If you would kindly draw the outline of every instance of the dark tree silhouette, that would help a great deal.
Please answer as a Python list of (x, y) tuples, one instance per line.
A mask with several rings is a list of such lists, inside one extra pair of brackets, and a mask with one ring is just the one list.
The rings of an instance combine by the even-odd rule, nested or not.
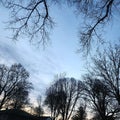
[(80, 106), (77, 111), (76, 113), (72, 118), (72, 120), (87, 120), (86, 116), (87, 118), (86, 108), (81, 106)]
[(25, 104), (28, 99), (28, 95), (29, 91), (32, 87), (32, 84), (29, 82), (27, 80), (29, 76), (29, 74), (21, 64), (16, 64), (12, 65), (9, 69), (8, 67), (4, 65), (0, 65), (0, 109), (5, 108), (7, 106), (9, 107), (11, 105), (15, 108), (20, 108)]
[(84, 20), (86, 20), (84, 24), (84, 26), (80, 32), (80, 44), (81, 44), (83, 48), (87, 48), (88, 52), (91, 46), (91, 43), (94, 43), (92, 42), (98, 40), (98, 42), (102, 41), (101, 36), (103, 29), (107, 23), (109, 23), (111, 19), (115, 16), (120, 15), (117, 11), (119, 9), (120, 5), (119, 6), (120, 2), (120, 1), (114, 0), (98, 0), (100, 1), (92, 0), (68, 0), (68, 2), (74, 6), (76, 6), (77, 9), (76, 10), (78, 14), (82, 14), (84, 16)]
[[(44, 0), (25, 0), (15, 0), (17, 1), (9, 0), (1, 0), (4, 6), (10, 9), (11, 11), (11, 20), (9, 21), (10, 25), (9, 23), (10, 28), (8, 29), (12, 29), (14, 33), (13, 38), (15, 40), (22, 35), (24, 35), (30, 38), (30, 41), (35, 40), (35, 43), (40, 44), (46, 44), (46, 43), (49, 38), (49, 32), (53, 26), (54, 23), (53, 22), (50, 16), (49, 17), (49, 12), (48, 1)], [(37, 41), (36, 37), (40, 38), (39, 39), (37, 42), (36, 39)]]
[(101, 80), (97, 79), (93, 79), (92, 77), (88, 76), (86, 78), (86, 100), (90, 101), (88, 102), (92, 104), (91, 106), (94, 112), (99, 116), (100, 120), (107, 120), (109, 118), (114, 118), (114, 117), (116, 110), (115, 108), (114, 110), (114, 102), (115, 104), (114, 98), (113, 100), (110, 96), (110, 91), (106, 84)]
[(34, 108), (35, 110), (35, 114), (40, 117), (41, 116), (44, 114), (44, 111), (42, 107), (40, 106), (38, 106)]
[[(72, 6), (77, 8), (76, 10), (78, 14), (82, 14), (85, 18), (86, 22), (80, 32), (80, 42), (83, 48), (87, 48), (88, 51), (90, 49), (91, 43), (97, 39), (101, 40), (101, 32), (102, 31), (103, 31), (104, 26), (115, 16), (119, 15), (120, 1), (116, 0), (98, 0), (100, 1), (92, 0), (65, 0), (67, 1), (59, 0), (14, 0), (1, 0), (1, 1), (5, 7), (9, 8), (11, 11), (11, 16), (12, 20), (10, 22), (11, 27), (10, 27), (15, 33), (13, 36), (14, 39), (16, 39), (23, 34), (28, 35), (28, 38), (29, 36), (31, 40), (34, 39), (35, 43), (40, 43), (45, 44), (47, 41), (49, 37), (49, 33), (54, 24), (51, 18), (49, 9), (54, 3), (61, 4), (63, 3), (64, 4), (66, 3)], [(35, 36), (39, 36), (39, 40), (37, 41), (36, 42)], [(100, 29), (102, 29), (101, 31), (100, 31)]]
[(23, 108), (27, 105), (29, 104), (29, 93), (32, 88), (32, 84), (27, 81), (22, 81), (18, 83), (16, 87), (16, 91), (15, 89), (12, 94), (13, 94), (13, 97), (10, 99), (12, 99), (10, 103), (10, 106), (15, 109), (19, 109)]
[(99, 52), (97, 56), (93, 58), (94, 67), (93, 67), (92, 71), (91, 71), (94, 76), (97, 76), (102, 78), (110, 89), (113, 96), (118, 102), (119, 106), (120, 104), (120, 45), (115, 45), (113, 48), (111, 45), (107, 48), (109, 49), (106, 49), (104, 53), (100, 52)]
[(69, 120), (76, 105), (79, 98), (80, 98), (82, 90), (83, 90), (83, 85), (81, 81), (77, 81), (73, 78), (61, 78), (59, 79), (52, 85), (51, 86), (47, 91), (46, 94), (45, 104), (50, 108), (52, 113), (54, 113), (55, 116), (52, 117), (58, 117), (56, 116), (61, 115), (63, 120)]
[(59, 108), (58, 110), (59, 104), (57, 103), (57, 101), (58, 103), (57, 98), (58, 97), (56, 91), (54, 90), (54, 86), (53, 85), (47, 90), (46, 94), (45, 103), (44, 101), (45, 105), (47, 105), (49, 109), (50, 107), (51, 113), (51, 117), (55, 117), (54, 118), (58, 117), (59, 113)]
[(35, 106), (35, 114), (40, 117), (41, 116), (44, 114), (44, 111), (41, 104), (42, 100), (42, 97), (39, 95), (37, 99), (37, 104), (38, 104), (36, 108)]

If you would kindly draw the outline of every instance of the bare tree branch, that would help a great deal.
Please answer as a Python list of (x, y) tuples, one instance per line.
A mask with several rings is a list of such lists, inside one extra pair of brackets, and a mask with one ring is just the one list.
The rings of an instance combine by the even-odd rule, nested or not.
[[(34, 43), (41, 44), (45, 45), (48, 41), (49, 39), (49, 33), (51, 30), (54, 24), (54, 23), (49, 15), (49, 11), (48, 4), (46, 0), (39, 0), (35, 1), (33, 0), (23, 1), (25, 0), (19, 1), (20, 0), (15, 1), (9, 0), (5, 1), (3, 0), (3, 4), (8, 8), (11, 9), (11, 18), (13, 18), (9, 21), (9, 28), (7, 29), (12, 29), (13, 31), (13, 35), (12, 39), (16, 40), (23, 35), (28, 36), (26, 37), (30, 38), (30, 41)], [(35, 39), (35, 43), (34, 41)]]
[(28, 1), (22, 0), (15, 0), (17, 1), (11, 0), (0, 0), (3, 4), (3, 5), (11, 10), (11, 19), (9, 22), (9, 28), (13, 30), (13, 39), (16, 40), (23, 35), (29, 38), (34, 43), (41, 44), (45, 45), (48, 42), (49, 38), (49, 34), (52, 29), (54, 25), (54, 23), (50, 15), (49, 7), (51, 7), (51, 3), (58, 4), (64, 4), (66, 3), (70, 5), (75, 8), (76, 6), (76, 9), (77, 13), (84, 17), (84, 21), (85, 23), (80, 30), (79, 34), (80, 44), (83, 51), (83, 49), (87, 51), (88, 54), (90, 50), (91, 49), (93, 44), (97, 42), (99, 42), (97, 43), (103, 42), (102, 35), (102, 31), (104, 30), (105, 26), (115, 15), (119, 14), (120, 1), (116, 0), (68, 0), (65, 1), (61, 0), (62, 1), (56, 0), (49, 0), (51, 1), (45, 0), (26, 0)]

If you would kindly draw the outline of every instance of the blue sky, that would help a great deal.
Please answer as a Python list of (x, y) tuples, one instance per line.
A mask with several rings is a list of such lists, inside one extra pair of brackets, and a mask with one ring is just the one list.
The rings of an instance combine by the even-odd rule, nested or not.
[(56, 9), (56, 13), (53, 12), (52, 14), (56, 14), (54, 18), (56, 23), (54, 29), (50, 35), (51, 41), (44, 50), (41, 45), (39, 48), (35, 48), (37, 47), (31, 45), (27, 40), (23, 38), (18, 41), (13, 41), (9, 38), (11, 34), (12, 33), (8, 30), (4, 29), (6, 26), (3, 22), (7, 21), (9, 17), (8, 11), (6, 9), (2, 8), (1, 12), (4, 10), (4, 14), (3, 12), (0, 13), (1, 18), (0, 23), (1, 27), (0, 28), (0, 56), (0, 64), (5, 64), (10, 66), (12, 64), (17, 63), (21, 63), (30, 73), (31, 74), (30, 79), (32, 82), (35, 88), (32, 95), (37, 96), (35, 95), (41, 94), (45, 92), (46, 88), (53, 80), (55, 75), (58, 74), (65, 72), (69, 77), (74, 77), (78, 79), (80, 78), (81, 74), (84, 70), (84, 59), (78, 54), (76, 52), (78, 46), (77, 29), (78, 23), (75, 18), (70, 19), (72, 15), (73, 16), (72, 10), (71, 12), (66, 9), (67, 13), (63, 14), (63, 11)]
[[(30, 75), (30, 80), (33, 84), (35, 89), (32, 92), (31, 97), (35, 97), (39, 94), (43, 94), (48, 86), (50, 85), (54, 78), (54, 75), (66, 72), (67, 76), (71, 77), (75, 77), (77, 79), (81, 79), (81, 75), (85, 73), (86, 71), (86, 67), (89, 61), (89, 59), (83, 58), (81, 54), (76, 53), (76, 52), (79, 47), (78, 40), (78, 29), (81, 29), (81, 24), (80, 24), (83, 20), (73, 14), (73, 10), (64, 7), (62, 8), (58, 8), (60, 9), (54, 8), (54, 11), (50, 14), (52, 14), (54, 21), (55, 19), (56, 24), (53, 31), (52, 32), (50, 37), (51, 41), (48, 45), (45, 50), (43, 50), (41, 45), (39, 48), (35, 48), (37, 47), (31, 45), (27, 40), (23, 38), (18, 41), (13, 41), (8, 38), (11, 34), (12, 33), (8, 30), (3, 29), (6, 27), (4, 23), (3, 22), (7, 21), (9, 17), (8, 11), (5, 9), (1, 7), (0, 10), (0, 17), (1, 15), (0, 24), (0, 64), (4, 64), (9, 65), (16, 63), (20, 63), (30, 72), (31, 76)], [(111, 26), (111, 24), (106, 27), (106, 31), (104, 35), (105, 36), (104, 38), (108, 40), (112, 41), (112, 43), (118, 42), (119, 36), (120, 25), (119, 23), (120, 19), (116, 17), (112, 24)]]

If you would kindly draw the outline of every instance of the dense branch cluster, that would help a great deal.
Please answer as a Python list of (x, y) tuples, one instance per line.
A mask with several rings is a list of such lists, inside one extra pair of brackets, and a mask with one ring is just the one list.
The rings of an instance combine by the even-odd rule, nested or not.
[(92, 103), (93, 110), (96, 111), (97, 115), (96, 117), (101, 118), (100, 120), (104, 120), (108, 119), (109, 120), (114, 119), (112, 120), (116, 119), (116, 115), (118, 113), (119, 115), (120, 111), (119, 107), (120, 103), (120, 46), (118, 45), (117, 45), (113, 48), (112, 46), (103, 53), (101, 52), (95, 57), (93, 58), (93, 62), (94, 66), (89, 72), (89, 73), (84, 76), (84, 78), (86, 86), (86, 90), (87, 98), (90, 103)]
[[(118, 115), (120, 112), (120, 58), (120, 45), (116, 45), (115, 47), (109, 46), (105, 51), (101, 52), (100, 52), (92, 59), (93, 61), (93, 66), (89, 68), (87, 69), (89, 69), (88, 73), (84, 75), (82, 80), (77, 80), (74, 78), (69, 78), (61, 75), (56, 77), (54, 82), (47, 88), (44, 101), (44, 105), (46, 105), (49, 109), (51, 113), (51, 117), (56, 118), (54, 119), (60, 118), (63, 120), (80, 120), (78, 119), (86, 120), (87, 113), (87, 109), (92, 110), (93, 118), (92, 120), (116, 120), (117, 117), (118, 119)], [(29, 92), (32, 88), (32, 84), (28, 81), (27, 80), (29, 76), (29, 74), (21, 64), (15, 64), (10, 67), (8, 67), (4, 65), (0, 65), (0, 110), (4, 108), (5, 109), (9, 109), (13, 108), (18, 109), (24, 108), (29, 102)], [(41, 95), (37, 100), (37, 106), (33, 109), (35, 115), (40, 116), (44, 113), (41, 102)], [(75, 110), (78, 109), (77, 111)]]
[[(107, 23), (108, 23), (112, 16), (112, 15), (114, 8), (114, 4), (116, 7), (115, 0), (110, 0), (102, 1), (104, 0), (97, 1), (93, 1), (95, 0), (89, 1), (85, 0), (85, 2), (84, 2), (81, 0), (80, 5), (80, 6), (78, 6), (78, 3), (77, 6), (79, 7), (80, 7), (80, 11), (84, 14), (85, 14), (86, 19), (88, 19), (86, 24), (85, 25), (84, 29), (81, 31), (80, 36), (80, 42), (82, 45), (82, 46), (86, 48), (87, 47), (89, 51), (89, 49), (94, 38), (95, 39), (101, 40), (101, 33), (99, 29), (105, 25)], [(88, 22), (89, 21), (91, 22)], [(94, 37), (95, 35), (95, 38)]]
[[(9, 24), (10, 28), (9, 26), (8, 28), (12, 29), (14, 33), (13, 38), (14, 39), (16, 40), (19, 37), (23, 35), (24, 35), (30, 38), (30, 41), (35, 40), (33, 43), (41, 44), (45, 45), (47, 43), (46, 39), (47, 41), (49, 38), (49, 31), (53, 26), (54, 23), (49, 15), (49, 10), (48, 5), (46, 0), (26, 0), (28, 1), (20, 0), (22, 1), (16, 0), (17, 1), (7, 0), (5, 1), (3, 0), (3, 5), (11, 10), (11, 21), (10, 19)], [(36, 41), (36, 36), (38, 38)]]
[(27, 80), (29, 76), (29, 74), (24, 68), (21, 64), (15, 64), (10, 67), (10, 68), (4, 65), (0, 65), (0, 109), (11, 108), (21, 108), (26, 104), (28, 103), (28, 97), (29, 91), (32, 87), (32, 84), (29, 82)]
[[(5, 7), (9, 8), (11, 11), (11, 20), (9, 21), (10, 25), (9, 24), (10, 28), (14, 31), (13, 39), (16, 39), (21, 36), (24, 35), (30, 38), (31, 41), (32, 39), (34, 43), (42, 43), (44, 46), (48, 41), (49, 37), (49, 33), (53, 27), (54, 23), (51, 18), (49, 9), (53, 4), (64, 4), (69, 5), (75, 8), (77, 13), (82, 15), (83, 17), (84, 15), (84, 23), (81, 30), (79, 36), (80, 40), (80, 44), (88, 53), (90, 49), (93, 42), (94, 41), (98, 40), (99, 42), (102, 41), (102, 32), (105, 27), (106, 24), (115, 16), (119, 15), (120, 2), (117, 0), (69, 0), (64, 1), (62, 0), (61, 1), (57, 0), (26, 0), (15, 0), (17, 1), (11, 0), (1, 0), (1, 1)], [(38, 39), (35, 38), (38, 37)]]
[(73, 78), (61, 78), (57, 80), (56, 81), (47, 91), (46, 94), (45, 104), (50, 108), (52, 117), (58, 117), (58, 115), (61, 115), (63, 120), (69, 120), (78, 101), (80, 99), (81, 93), (83, 89), (83, 85), (81, 81), (77, 81)]
[[(65, 77), (57, 79), (54, 84), (51, 85), (47, 90), (46, 94), (45, 103), (51, 111), (51, 116), (55, 118), (59, 117), (63, 120), (69, 120), (70, 118), (73, 120), (87, 120), (86, 116), (87, 110), (87, 109), (92, 110), (92, 112), (93, 118), (90, 120), (116, 120), (119, 116), (120, 110), (119, 105), (120, 107), (120, 46), (116, 45), (115, 47), (110, 46), (108, 50), (107, 48), (104, 52), (100, 52), (92, 59), (93, 61), (93, 66), (89, 68), (89, 69), (88, 73), (84, 75), (82, 80), (76, 80), (72, 78), (65, 78)], [(77, 108), (78, 110), (74, 112)]]

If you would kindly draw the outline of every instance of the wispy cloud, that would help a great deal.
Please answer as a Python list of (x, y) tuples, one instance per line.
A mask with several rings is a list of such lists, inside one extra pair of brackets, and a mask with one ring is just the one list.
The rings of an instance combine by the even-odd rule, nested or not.
[(16, 63), (20, 63), (29, 71), (30, 75), (30, 82), (31, 80), (33, 84), (35, 89), (34, 88), (34, 93), (35, 91), (36, 95), (42, 93), (44, 94), (47, 86), (51, 83), (52, 80), (54, 75), (57, 73), (61, 72), (62, 68), (59, 63), (59, 61), (52, 51), (49, 50), (43, 51), (42, 52), (37, 49), (32, 48), (32, 46), (30, 46), (28, 42), (24, 41), (25, 42), (21, 41), (17, 42), (16, 44), (11, 41), (6, 41), (0, 40), (1, 44), (0, 45), (0, 64), (5, 64), (10, 65)]

